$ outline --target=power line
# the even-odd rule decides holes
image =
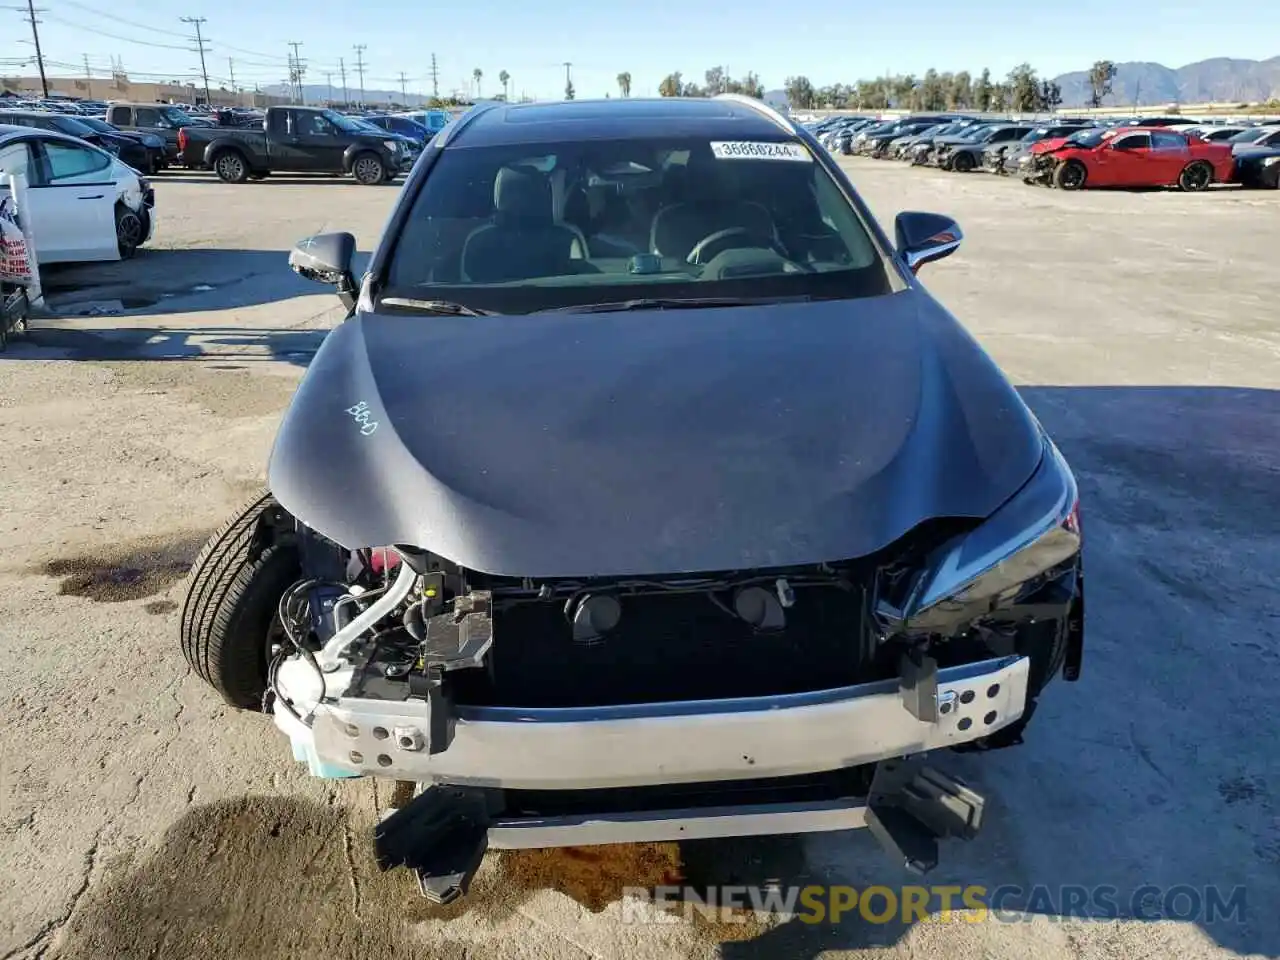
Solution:
[[[368,48],[364,44],[360,44],[353,47],[357,55],[357,62],[356,69],[359,75],[360,81],[360,101],[359,105],[363,108],[365,99],[364,76],[364,72],[363,51]]]
[[[185,34],[175,31],[166,30],[121,17],[116,13],[99,9],[87,4],[82,3],[77,0],[59,0],[60,4],[77,8],[84,11],[113,21],[120,24],[166,36],[175,37],[182,39],[187,39]]]
[[[181,22],[191,24],[195,31],[195,40],[200,57],[202,75],[206,97],[206,104],[211,104],[211,97],[209,89],[208,76],[205,60],[206,46],[202,36],[201,27],[207,21],[202,17],[181,17]]]
[[[190,52],[190,47],[174,44],[159,43],[107,32],[95,27],[86,26],[55,16],[46,13],[45,18],[65,27],[120,41],[153,48],[185,51]]]

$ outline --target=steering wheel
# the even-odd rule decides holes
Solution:
[[[733,238],[752,235],[753,231],[743,227],[731,227],[713,232],[697,242],[686,257],[686,262],[691,265],[701,265],[705,263],[702,258],[707,249]],[[775,241],[771,237],[767,243],[767,247],[785,257]]]

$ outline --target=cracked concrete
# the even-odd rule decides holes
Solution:
[[[447,909],[426,906],[408,876],[375,870],[368,833],[392,786],[309,779],[264,718],[227,709],[186,668],[175,643],[181,583],[103,593],[64,593],[42,565],[65,558],[140,561],[158,542],[188,551],[258,485],[279,414],[307,358],[341,310],[288,274],[283,253],[296,237],[324,228],[351,228],[369,250],[395,194],[289,182],[240,186],[158,178],[161,252],[85,275],[114,292],[133,283],[149,295],[213,285],[208,293],[165,297],[121,315],[37,321],[33,338],[0,355],[0,479],[0,787],[0,959],[101,958],[434,957],[775,957],[858,956],[1038,958],[1280,956],[1280,922],[1267,907],[1280,897],[1280,757],[1273,742],[1280,531],[1274,511],[1280,480],[1280,336],[1274,310],[1280,287],[1256,253],[1280,242],[1274,195],[1062,194],[1011,183],[863,161],[850,169],[886,228],[899,209],[936,209],[958,216],[967,238],[957,256],[925,269],[929,288],[966,322],[1016,382],[1077,469],[1083,495],[1091,590],[1084,680],[1051,688],[1022,748],[947,764],[993,797],[986,828],[974,844],[947,847],[936,883],[1111,885],[1123,895],[1146,883],[1247,889],[1246,922],[1065,920],[1024,901],[1010,923],[816,924],[625,923],[618,897],[596,912],[557,892],[519,884],[513,859],[487,857],[471,897]],[[685,868],[701,883],[907,883],[864,834],[685,845]]]

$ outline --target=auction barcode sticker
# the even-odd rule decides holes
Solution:
[[[793,142],[749,142],[734,141],[730,142],[711,142],[710,146],[713,154],[717,159],[756,159],[807,162],[813,162],[812,156],[801,144]]]

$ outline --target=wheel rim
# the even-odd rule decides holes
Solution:
[[[141,220],[135,213],[126,213],[119,218],[117,225],[118,242],[123,247],[134,249],[141,243],[142,235],[142,225]]]
[[[243,167],[238,157],[229,155],[219,158],[217,163],[218,171],[221,175],[229,179],[237,179],[242,175]]]
[[[1206,168],[1202,166],[1195,166],[1185,171],[1184,176],[1186,184],[1190,189],[1197,190],[1202,189],[1208,185],[1208,177]]]
[[[363,158],[357,161],[356,168],[357,179],[366,180],[380,179],[381,175],[380,165],[377,161],[370,158]]]
[[[1081,170],[1076,164],[1070,164],[1063,173],[1062,180],[1063,185],[1068,188],[1077,187],[1082,183],[1083,179]]]

